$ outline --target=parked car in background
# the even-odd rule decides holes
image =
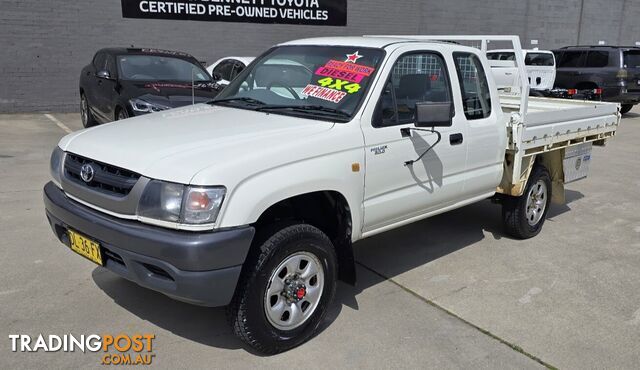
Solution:
[[[555,58],[553,52],[545,50],[522,50],[530,87],[532,95],[539,95],[544,92],[553,89],[556,76],[556,67]],[[487,52],[487,56],[498,88],[505,89],[515,87],[519,80],[518,69],[515,64],[515,54],[513,50],[509,49],[503,49],[501,50],[492,50]]]
[[[83,68],[79,83],[81,106],[81,115],[83,126],[88,127],[98,124],[201,102],[211,101],[216,95],[218,91],[212,77],[193,56],[181,52],[153,49],[129,48],[106,48],[98,51],[90,64]]]
[[[208,67],[207,68],[208,73],[213,76],[220,88],[224,88],[243,70],[256,58],[253,57],[226,57],[220,59]]]
[[[640,48],[632,47],[608,46],[569,46],[553,51],[557,59],[556,88],[596,91],[602,100],[621,103],[621,110],[623,114],[629,112],[636,103],[640,102]]]

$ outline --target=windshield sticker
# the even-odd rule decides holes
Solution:
[[[189,84],[162,83],[148,83],[144,85],[144,88],[149,88],[154,90],[160,92],[162,88],[172,88],[191,89],[192,87],[196,89],[204,89],[208,88],[211,89],[215,87],[215,83],[194,83],[193,85]]]
[[[328,77],[338,78],[352,82],[357,83],[361,82],[365,76],[361,74],[339,70],[334,68],[320,67],[315,73],[316,75]]]
[[[333,89],[309,84],[304,89],[301,93],[305,96],[312,97],[324,100],[338,104],[347,94],[347,93]]]
[[[344,90],[350,94],[353,94],[361,90],[361,85],[357,83],[351,83],[350,81],[338,79],[334,79],[330,77],[325,77],[327,78],[320,79],[317,83],[323,87],[327,87],[331,89]]]
[[[359,51],[354,52],[356,53],[346,55],[347,59],[346,58],[345,62],[352,63],[356,63],[358,59],[362,58],[364,56],[359,55]]]
[[[324,67],[331,68],[343,71],[359,74],[367,77],[371,75],[375,70],[375,68],[370,67],[363,65],[356,64],[347,62],[342,62],[334,60],[329,60]]]

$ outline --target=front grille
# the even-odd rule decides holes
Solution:
[[[140,177],[139,174],[123,169],[79,156],[71,153],[67,153],[64,165],[65,176],[71,181],[79,185],[110,195],[122,197],[128,195]],[[94,172],[93,179],[89,182],[85,182],[81,177],[81,167],[86,164],[90,164],[93,168]]]

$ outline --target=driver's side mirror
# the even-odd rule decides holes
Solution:
[[[212,72],[212,77],[214,81],[218,81],[222,80],[222,75],[216,72],[214,72],[213,74]]]
[[[108,80],[112,79],[110,74],[109,71],[105,70],[101,70],[96,73],[96,77],[103,79],[107,79]]]
[[[453,106],[453,102],[448,101],[446,102],[422,102],[416,103],[415,110],[416,121],[415,124],[416,127],[447,127],[452,125],[452,120],[454,111]]]

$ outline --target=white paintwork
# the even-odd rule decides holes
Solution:
[[[226,186],[227,194],[215,227],[233,227],[254,223],[267,208],[289,197],[316,191],[334,191],[343,195],[349,204],[352,216],[354,241],[492,196],[502,177],[504,156],[507,149],[517,153],[517,163],[529,149],[553,151],[562,140],[575,140],[595,134],[614,133],[619,122],[618,105],[608,103],[528,98],[528,86],[521,86],[519,95],[500,96],[491,75],[487,75],[492,93],[492,113],[487,119],[468,121],[462,112],[461,93],[451,53],[463,51],[477,54],[487,72],[490,67],[484,54],[488,40],[512,41],[516,50],[521,47],[516,36],[395,36],[391,37],[358,37],[310,39],[286,43],[312,45],[342,45],[385,48],[386,56],[361,107],[349,123],[333,123],[202,104],[147,115],[79,131],[63,138],[58,145],[64,150],[134,171],[148,177],[168,181],[206,186]],[[442,141],[422,163],[416,163],[412,168],[403,166],[405,161],[414,159],[435,139],[434,134],[414,131],[413,137],[403,138],[400,133],[401,126],[374,128],[371,123],[375,107],[395,60],[404,52],[417,51],[437,51],[444,57],[450,78],[456,114],[451,127],[440,128]],[[482,42],[483,48],[479,49],[436,40],[473,40]],[[449,145],[450,133],[463,133],[464,143],[458,146]],[[371,149],[387,144],[386,153],[375,156]],[[517,67],[523,69],[523,53],[517,53]],[[353,163],[360,164],[361,171],[352,172]]]
[[[554,86],[556,75],[555,55],[550,51],[546,50],[529,49],[527,50],[522,50],[523,55],[526,59],[527,54],[533,53],[538,54],[549,54],[554,60],[553,66],[541,66],[527,65],[525,66],[531,89],[538,90],[551,90]],[[518,70],[514,61],[504,60],[489,60],[494,78],[499,89],[509,89],[516,88],[519,81]],[[488,53],[514,53],[514,49],[498,49],[488,51]]]

